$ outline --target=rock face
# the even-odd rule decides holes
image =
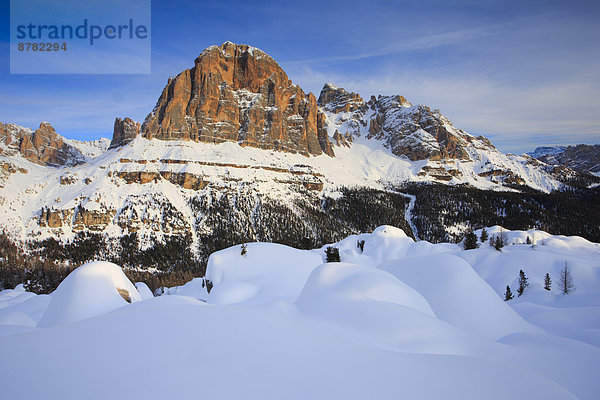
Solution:
[[[432,110],[425,105],[414,106],[401,96],[380,96],[376,98],[372,97],[367,104],[375,113],[369,124],[369,138],[374,138],[384,141],[394,154],[404,156],[413,161],[425,159],[435,160],[450,159],[469,160],[469,155],[466,148],[477,139],[465,132],[453,127],[450,121],[437,110]],[[493,147],[489,143],[479,139],[481,145]]]
[[[117,118],[116,117],[114,125],[113,138],[111,142],[109,147],[110,149],[118,147],[125,145],[139,135],[141,131],[141,127],[140,123],[134,121],[127,117],[123,119]]]
[[[564,147],[564,146],[537,148],[534,152],[529,154],[541,161],[547,164],[565,166],[579,172],[593,175],[600,176],[600,145],[586,145],[580,144],[580,145]]]
[[[8,124],[0,123],[0,155],[10,156],[19,153],[28,160],[37,164],[47,166],[71,166],[80,164],[85,162],[85,158],[81,152],[65,142],[64,138],[57,134],[53,127],[48,122],[42,122],[37,130],[33,131],[14,124]]]
[[[317,101],[312,93],[307,94],[291,81],[275,60],[261,50],[251,47],[227,42],[222,45],[209,47],[195,61],[195,66],[170,79],[162,93],[152,113],[148,115],[142,127],[142,135],[147,138],[170,140],[180,139],[201,142],[219,143],[229,141],[237,142],[242,145],[307,155],[319,155],[323,153],[333,156],[333,149],[324,127],[325,119],[317,105]]]
[[[470,160],[469,148],[483,149],[495,151],[495,147],[485,137],[475,137],[462,130],[455,128],[450,121],[438,111],[423,105],[414,106],[402,96],[373,96],[366,104],[358,94],[349,92],[330,83],[323,86],[318,102],[326,114],[328,126],[337,146],[346,146],[356,137],[363,135],[370,139],[379,140],[396,155],[405,157],[413,161],[428,159],[432,161],[451,160]]]
[[[352,112],[364,108],[365,104],[360,95],[352,92],[348,92],[342,88],[338,88],[334,83],[326,83],[323,88],[318,99],[318,104],[326,110],[337,114],[343,112]]]

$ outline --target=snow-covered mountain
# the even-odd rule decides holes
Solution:
[[[7,159],[17,156],[39,165],[50,167],[68,167],[84,163],[86,160],[85,156],[76,148],[71,145],[66,139],[56,133],[56,132],[49,122],[41,122],[38,129],[34,130],[14,124],[0,122],[0,157]]]
[[[600,177],[600,145],[585,145],[582,144],[574,146],[539,147],[533,152],[527,154],[547,164],[565,166],[581,173],[594,175]]]
[[[58,136],[47,122],[35,132],[3,123],[0,186],[0,225],[14,238],[40,240],[50,237],[63,241],[73,239],[78,232],[97,233],[114,239],[135,233],[144,248],[173,236],[188,235],[192,248],[206,257],[214,248],[197,250],[208,244],[219,247],[212,238],[231,230],[248,239],[282,241],[302,239],[314,245],[385,222],[403,226],[410,234],[412,198],[397,191],[408,182],[465,185],[486,190],[516,192],[522,189],[550,192],[564,187],[565,178],[578,174],[570,169],[556,170],[532,157],[501,154],[486,137],[472,135],[456,127],[438,111],[423,105],[413,105],[401,96],[378,96],[365,103],[359,95],[326,83],[318,99],[292,83],[276,62],[261,50],[228,42],[207,49],[196,59],[194,67],[169,80],[154,109],[141,125],[128,118],[117,118],[110,147],[105,138],[94,143],[70,141]],[[396,221],[368,220],[354,210],[373,208]],[[347,188],[372,190],[378,195],[362,196],[359,204],[350,205]]]
[[[101,138],[96,140],[84,141],[69,139],[65,139],[65,142],[78,150],[85,156],[91,159],[96,157],[104,153],[109,147],[111,140],[107,138]]]
[[[566,150],[567,146],[539,146],[532,152],[525,153],[528,155],[535,158],[539,158],[544,156],[560,154]]]

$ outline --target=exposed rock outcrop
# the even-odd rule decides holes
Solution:
[[[202,178],[204,177],[195,174],[166,171],[157,172],[135,171],[130,172],[120,172],[116,175],[129,184],[135,183],[144,184],[159,180],[162,178],[185,189],[200,190],[204,188],[209,183]]]
[[[237,142],[241,145],[309,155],[327,154],[333,156],[333,150],[324,127],[325,119],[318,108],[315,96],[311,93],[307,94],[291,81],[275,60],[261,50],[252,47],[227,42],[222,45],[208,47],[195,61],[195,66],[170,79],[162,93],[152,113],[148,115],[142,127],[142,135],[147,138],[154,138],[166,140],[180,139],[201,142],[221,143],[227,141]]]
[[[98,210],[89,210],[80,206],[76,208],[72,226],[73,231],[80,231],[86,229],[93,231],[101,231],[105,229],[107,225],[111,223],[113,218],[116,214],[116,210],[102,207]]]
[[[454,128],[451,122],[437,110],[432,110],[425,105],[414,106],[402,96],[380,96],[376,98],[372,97],[367,104],[375,113],[369,124],[369,138],[375,138],[384,142],[395,155],[404,156],[413,161],[426,159],[435,160],[446,160],[450,159],[469,160],[469,154],[467,150],[470,146],[495,150],[491,142],[484,138],[477,138],[459,129]]]
[[[85,158],[81,152],[65,142],[64,138],[56,133],[53,127],[48,122],[42,122],[36,131],[13,124],[8,124],[0,123],[0,155],[10,156],[19,153],[25,158],[30,161],[40,165],[51,166],[71,166],[80,164],[85,162]]]
[[[38,223],[41,227],[59,228],[63,226],[68,224],[73,214],[73,209],[61,210],[56,210],[52,208],[43,208],[39,214]]]
[[[119,147],[125,145],[130,142],[141,133],[141,124],[130,119],[127,117],[123,119],[119,118],[115,119],[113,134],[113,137],[111,142],[109,148],[114,148]]]
[[[581,144],[579,145],[566,147],[562,146],[539,148],[534,152],[530,154],[546,164],[557,166],[558,165],[568,167],[578,172],[600,176],[600,145],[587,145]]]
[[[352,92],[347,92],[345,89],[337,87],[334,83],[326,83],[320,93],[318,100],[318,104],[326,110],[335,113],[348,112],[352,112],[365,107],[365,104],[360,95]]]

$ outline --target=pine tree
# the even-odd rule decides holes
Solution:
[[[511,291],[510,286],[507,285],[505,295],[505,301],[508,301],[514,298],[514,297]]]
[[[246,245],[245,243],[241,245],[241,255],[243,256],[247,254],[247,243]]]
[[[519,275],[519,286],[517,290],[518,296],[520,297],[524,292],[526,288],[529,284],[528,279],[523,271],[524,270],[520,270]]]
[[[544,289],[548,291],[552,290],[551,289],[551,279],[549,273],[546,273],[544,281]]]
[[[357,240],[357,248],[359,248],[361,252],[361,254],[364,250],[365,240]]]
[[[329,246],[325,251],[326,255],[326,262],[330,263],[331,262],[339,262],[341,261],[338,248]]]
[[[504,246],[504,242],[502,236],[503,235],[497,234],[499,235],[495,235],[491,236],[489,240],[490,246],[494,247],[497,251],[501,251]]]
[[[466,250],[475,249],[479,247],[478,240],[477,236],[475,234],[472,229],[469,229],[465,235],[463,244],[463,248]]]
[[[498,251],[502,251],[502,249],[507,243],[508,239],[506,233],[502,227],[501,227],[499,233],[495,235],[490,238],[490,245],[491,245]]]
[[[563,294],[569,294],[573,292],[576,288],[574,284],[573,277],[572,277],[570,265],[565,261],[564,267],[561,271],[559,276],[558,283],[560,289]]]
[[[489,236],[486,229],[484,228],[483,227],[481,234],[480,239],[482,243],[484,243],[488,240]]]

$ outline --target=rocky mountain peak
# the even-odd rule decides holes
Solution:
[[[373,112],[372,118],[369,122],[369,132],[368,137],[382,140],[394,154],[404,156],[414,161],[424,159],[437,160],[450,159],[469,160],[470,156],[467,150],[470,147],[495,150],[489,141],[476,138],[464,131],[454,127],[450,121],[438,111],[423,105],[414,106],[401,95],[372,97],[367,104]]]
[[[48,166],[70,166],[80,164],[84,162],[85,158],[81,152],[68,144],[62,136],[58,135],[50,123],[46,122],[41,122],[39,128],[34,131],[14,124],[8,124],[0,123],[0,155],[9,156],[19,153],[26,159],[37,164]]]
[[[119,118],[115,119],[113,135],[109,148],[114,148],[122,146],[128,143],[140,134],[141,130],[141,124],[127,117],[123,119]]]
[[[581,144],[573,146],[539,147],[533,152],[528,154],[549,165],[558,165],[565,166],[582,173],[600,176],[600,145],[588,145]]]
[[[326,110],[334,113],[349,112],[355,111],[364,107],[365,103],[359,94],[351,92],[347,92],[345,89],[337,87],[334,83],[326,83],[321,91],[317,103]]]
[[[261,50],[248,46],[226,42],[219,46],[212,46],[203,51],[195,61],[194,67],[184,71],[170,80],[161,95],[152,113],[148,115],[141,129],[143,137],[165,140],[183,139],[199,142],[219,143],[229,141],[237,142],[241,145],[301,154],[308,156],[325,153],[333,157],[333,150],[324,127],[324,117],[318,108],[315,96],[311,93],[307,94],[298,86],[294,85],[276,61]]]

